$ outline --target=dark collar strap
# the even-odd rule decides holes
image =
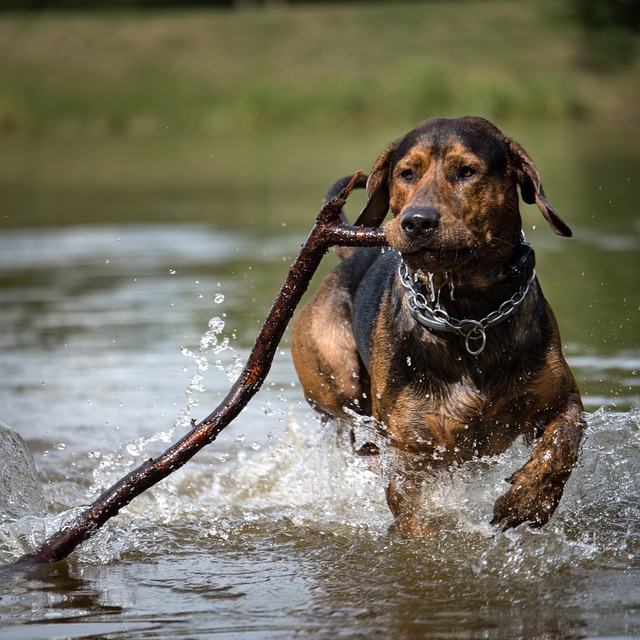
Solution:
[[[463,299],[479,299],[495,301],[508,299],[523,285],[530,280],[533,274],[535,265],[535,253],[532,247],[527,242],[521,241],[516,246],[507,267],[507,273],[504,281],[482,290],[470,287],[453,287],[445,286],[440,290],[441,298],[454,300]]]

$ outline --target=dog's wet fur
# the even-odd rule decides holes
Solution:
[[[475,458],[504,452],[517,437],[524,436],[533,441],[530,460],[507,480],[512,486],[494,505],[493,523],[504,530],[525,523],[542,527],[554,513],[578,456],[585,425],[579,390],[562,353],[556,319],[533,275],[527,294],[511,316],[486,330],[486,346],[475,355],[464,336],[423,326],[410,311],[398,267],[402,261],[424,295],[438,296],[440,307],[454,319],[483,319],[496,310],[512,293],[504,293],[511,263],[522,245],[518,190],[526,203],[535,203],[555,233],[568,237],[572,233],[545,197],[536,167],[524,149],[487,120],[475,117],[427,120],[390,145],[377,160],[366,183],[368,200],[356,224],[380,226],[390,209],[392,216],[383,227],[390,248],[342,249],[344,259],[295,318],[291,344],[295,367],[309,402],[327,417],[347,420],[354,413],[373,417],[379,437],[392,454],[393,467],[388,479],[387,494],[396,529],[405,537],[428,535],[438,527],[420,512],[420,489],[426,473]],[[377,453],[379,446],[372,443],[361,448],[362,453]]]

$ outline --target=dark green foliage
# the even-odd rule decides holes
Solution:
[[[584,61],[590,66],[604,70],[611,70],[631,64],[636,57],[638,46],[638,35],[640,31],[640,0],[570,0],[574,16],[584,30],[585,43],[584,50]]]

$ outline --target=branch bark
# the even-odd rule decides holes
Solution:
[[[351,226],[341,222],[341,210],[361,174],[356,174],[346,188],[324,206],[298,256],[290,268],[286,279],[268,315],[242,372],[218,407],[187,434],[156,458],[147,460],[116,483],[99,497],[70,525],[52,535],[36,552],[22,556],[13,566],[22,566],[59,561],[67,557],[76,547],[96,533],[103,525],[136,497],[184,465],[201,449],[215,440],[221,431],[229,425],[261,387],[270,369],[274,355],[289,322],[323,256],[331,246],[381,246],[387,243],[382,229]]]

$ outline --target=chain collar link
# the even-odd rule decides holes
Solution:
[[[403,259],[399,266],[399,273],[400,279],[408,294],[407,302],[409,310],[414,318],[425,327],[435,330],[456,333],[465,338],[465,347],[468,353],[475,356],[479,355],[484,349],[486,345],[486,334],[487,330],[510,317],[524,300],[530,290],[530,286],[535,277],[535,271],[532,271],[530,278],[508,299],[503,302],[497,310],[492,312],[480,320],[468,319],[460,320],[450,317],[446,310],[439,305],[439,292],[433,291],[429,299],[415,288],[415,279],[410,274],[409,269]],[[477,347],[473,348],[474,341],[479,343]]]

